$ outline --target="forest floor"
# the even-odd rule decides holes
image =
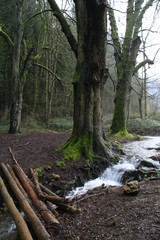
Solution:
[[[105,240],[109,239],[114,240],[160,240],[160,180],[157,179],[153,181],[147,180],[140,183],[140,192],[136,195],[128,196],[123,193],[122,187],[100,187],[90,191],[78,199],[74,199],[71,203],[76,205],[81,211],[73,216],[68,213],[60,213],[58,219],[60,223],[60,227],[58,230],[50,229],[50,233],[52,234],[52,239],[57,240]],[[12,165],[12,159],[8,150],[10,146],[23,170],[24,170],[27,175],[30,167],[35,168],[46,165],[51,166],[51,169],[46,172],[40,181],[42,181],[47,187],[52,189],[52,184],[54,183],[48,181],[49,177],[53,172],[61,176],[59,185],[63,185],[66,181],[69,183],[77,180],[79,176],[79,168],[83,166],[84,162],[84,158],[76,162],[68,162],[66,170],[62,170],[56,166],[56,161],[61,159],[62,157],[60,153],[55,152],[55,149],[65,142],[69,137],[70,133],[36,132],[30,132],[17,135],[10,135],[6,133],[0,133],[0,162],[8,163]],[[57,189],[57,193],[63,193]]]

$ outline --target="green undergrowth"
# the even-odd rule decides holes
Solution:
[[[1,125],[0,123],[0,133],[7,132],[8,132],[9,126],[10,125],[3,125],[5,124]]]
[[[73,121],[71,117],[68,117],[64,118],[55,118],[51,119],[50,124],[50,129],[52,129],[56,131],[66,131],[72,129],[73,125]]]
[[[21,131],[25,131],[30,130],[28,131],[37,130],[42,131],[40,130],[45,129],[45,125],[41,122],[30,116],[28,116],[21,121]]]
[[[160,133],[160,122],[156,120],[149,118],[143,119],[138,118],[134,119],[130,119],[128,122],[127,127],[130,132],[142,134],[144,135],[151,134],[155,135]]]
[[[50,132],[56,131],[60,132],[67,131],[71,129],[72,129],[73,123],[73,121],[71,117],[63,118],[57,118],[51,119],[49,128],[46,128],[46,126],[44,122],[42,122],[40,118],[28,115],[28,116],[23,117],[21,123],[21,127],[20,132],[33,132],[31,131],[45,132],[52,131]],[[7,132],[8,132],[9,128],[9,120],[4,120],[0,119],[0,133]]]
[[[45,173],[45,172],[50,170],[51,168],[51,166],[47,165],[43,166],[42,166],[34,169],[34,173],[37,179],[41,178]]]
[[[111,144],[112,146],[112,150],[114,148],[117,152],[121,153],[122,151],[122,144],[116,140],[112,140]]]

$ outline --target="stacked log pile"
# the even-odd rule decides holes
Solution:
[[[8,209],[11,215],[14,220],[21,239],[25,240],[29,240],[33,239],[33,238],[28,228],[26,223],[22,217],[13,200],[8,191],[6,186],[9,185],[13,193],[15,198],[18,202],[28,221],[37,239],[42,240],[48,240],[52,238],[46,229],[52,228],[50,227],[57,229],[61,226],[57,218],[59,214],[57,210],[53,206],[53,204],[57,206],[57,208],[70,213],[74,213],[78,212],[78,209],[68,204],[66,199],[58,196],[37,181],[32,168],[30,170],[32,181],[28,178],[16,160],[11,148],[9,148],[14,163],[12,167],[8,164],[1,163],[0,168],[6,180],[6,185],[0,175],[0,188],[1,194]],[[37,215],[37,211],[39,212]]]

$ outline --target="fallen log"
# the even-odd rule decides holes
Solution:
[[[57,202],[56,204],[58,208],[64,211],[72,214],[77,213],[79,212],[79,208],[78,210],[77,208],[64,203]],[[55,195],[58,196],[49,189],[40,183],[40,186],[43,192],[47,193],[48,195],[55,196]]]
[[[36,177],[32,168],[30,170],[31,176],[33,180],[35,186],[35,190],[38,196],[42,201],[46,201],[47,200],[54,203],[55,204],[57,204],[57,202],[62,203],[67,203],[67,199],[60,197],[56,195],[50,196],[52,195],[44,194],[43,194],[39,183],[37,179],[36,178]]]
[[[54,208],[52,203],[48,201],[46,201],[46,203],[48,207],[48,208],[57,218],[59,215],[59,213],[54,209],[56,208]]]
[[[19,164],[18,163],[12,151],[11,147],[8,148],[13,160],[15,164]]]
[[[20,190],[27,199],[29,202],[28,196],[23,187],[16,176],[14,172],[9,164],[6,164],[6,166],[10,174],[16,183]]]
[[[36,192],[38,196],[41,200],[44,200],[45,199],[45,195],[43,194],[38,181],[36,178],[36,177],[32,168],[30,168],[31,177],[32,177],[35,187]]]
[[[72,206],[66,205],[68,204],[56,202],[56,205],[62,210],[72,214],[75,213],[79,212],[79,209],[76,208]],[[32,191],[35,187],[35,186],[30,179],[28,179],[22,168],[19,166],[18,162],[15,157],[10,147],[9,146],[9,151],[15,164],[14,166],[20,167],[18,168],[22,170],[21,171],[32,187]],[[43,192],[47,193],[49,195],[58,197],[60,196],[58,196],[50,190],[41,184],[40,185],[40,186]]]
[[[59,223],[53,215],[48,209],[44,203],[40,200],[38,198],[36,193],[35,193],[26,176],[21,169],[16,163],[14,166],[13,165],[15,171],[23,186],[27,193],[30,197],[35,207],[37,208],[45,222],[49,225],[57,225],[57,227]]]
[[[24,220],[20,213],[16,207],[13,201],[13,200],[9,194],[1,177],[0,178],[0,191],[6,205],[9,211],[9,212],[13,219],[15,223],[21,239],[26,240],[33,240],[33,239],[27,226],[27,225]]]
[[[12,190],[19,203],[27,218],[30,223],[35,234],[39,240],[50,240],[50,236],[37,216],[29,204],[27,200],[22,193],[18,187],[12,176],[10,174],[7,168],[4,164],[5,163],[1,163],[0,166],[3,171]]]

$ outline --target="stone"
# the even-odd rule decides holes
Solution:
[[[139,175],[139,170],[128,170],[126,171],[125,171],[121,179],[122,184],[127,184],[125,183],[129,182],[137,180],[140,181],[142,178],[140,174]]]
[[[140,162],[139,168],[142,169],[144,168],[142,167],[145,167],[155,169],[157,168],[156,164],[153,163],[145,160],[144,160]]]
[[[123,190],[124,194],[130,195],[128,194],[134,194],[139,192],[139,183],[136,179],[135,181],[128,182],[127,184],[123,186]]]

